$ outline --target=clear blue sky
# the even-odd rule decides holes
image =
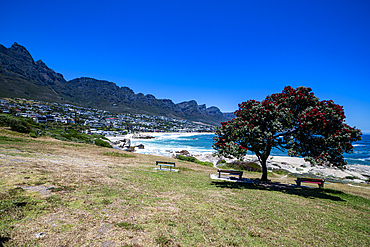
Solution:
[[[370,133],[370,1],[364,0],[319,0],[303,1],[249,0],[202,1],[198,0],[168,1],[117,0],[109,1],[36,1],[23,1],[0,1],[0,44],[9,47],[15,42],[26,47],[35,60],[41,59],[52,69],[62,74],[68,80],[83,76],[115,82],[118,86],[128,86],[137,93],[152,94],[158,98],[170,98],[176,103],[194,99],[200,104],[219,107],[224,112],[236,111],[238,103],[251,99],[262,100],[266,95],[279,92],[287,85],[311,87],[319,99],[331,99],[344,107],[348,123]]]

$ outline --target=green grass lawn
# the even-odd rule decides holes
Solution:
[[[324,189],[310,188],[292,188],[286,185],[294,182],[294,178],[284,177],[278,174],[269,174],[271,185],[234,183],[210,179],[210,174],[216,173],[216,169],[196,163],[140,154],[129,154],[125,152],[87,144],[67,145],[68,143],[48,138],[29,138],[25,135],[14,134],[6,129],[0,129],[0,246],[84,246],[158,246],[370,246],[370,186],[351,187],[344,184],[326,183]],[[154,170],[156,160],[176,162],[179,173]],[[260,173],[244,172],[244,177],[255,179],[260,177]]]

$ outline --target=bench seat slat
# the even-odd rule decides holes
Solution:
[[[221,173],[226,173],[230,175],[237,175],[239,176],[239,180],[241,180],[242,179],[243,171],[232,170],[228,170],[218,169],[219,178],[220,176],[221,178]]]
[[[298,186],[300,186],[302,182],[303,183],[309,183],[318,184],[319,186],[319,188],[323,188],[325,180],[323,179],[306,178],[297,178],[297,180],[295,180]]]
[[[173,162],[158,161],[156,161],[156,165],[159,165],[161,170],[162,165],[163,166],[170,167],[170,169],[173,167],[175,167],[175,163]]]
[[[309,181],[301,180],[301,182],[310,183],[319,184],[323,183],[320,181],[316,181],[318,182],[314,181]]]

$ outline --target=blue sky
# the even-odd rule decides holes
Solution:
[[[214,1],[144,1],[140,0],[130,1],[38,1],[0,1],[0,44],[9,47],[15,42],[26,47],[35,60],[41,59],[51,68],[69,80],[82,76],[111,81],[120,86],[128,86],[137,93],[152,94],[158,98],[170,98],[176,103],[195,99],[199,104],[218,107],[225,112],[236,111],[238,103],[251,99],[262,100],[266,95],[279,92],[287,85],[311,87],[319,99],[331,99],[344,107],[348,123],[370,133],[370,1],[313,0],[309,1],[278,1],[272,0]]]

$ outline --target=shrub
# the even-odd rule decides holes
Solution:
[[[232,167],[231,168],[238,170],[242,170],[251,171],[261,172],[262,170],[261,166],[256,163],[252,162],[245,162],[239,161],[235,161],[232,163],[228,165]]]
[[[37,136],[35,132],[31,131],[30,134],[31,137],[33,138],[37,138]]]
[[[90,136],[94,138],[99,138],[104,140],[108,140],[108,141],[110,140],[103,135],[97,134],[91,134]]]
[[[196,162],[198,161],[195,157],[191,157],[187,156],[177,155],[176,158],[184,161],[192,162]]]
[[[95,139],[95,145],[105,147],[112,148],[110,144],[107,142],[100,139]]]
[[[11,129],[11,130],[22,133],[28,133],[31,131],[31,127],[29,123],[23,119],[14,117],[12,116],[8,116],[2,115],[0,118],[0,126],[4,126],[12,128]]]
[[[213,167],[213,164],[210,162],[206,162],[200,161],[194,157],[185,156],[179,155],[177,155],[176,158],[182,160],[195,163],[206,166]]]

